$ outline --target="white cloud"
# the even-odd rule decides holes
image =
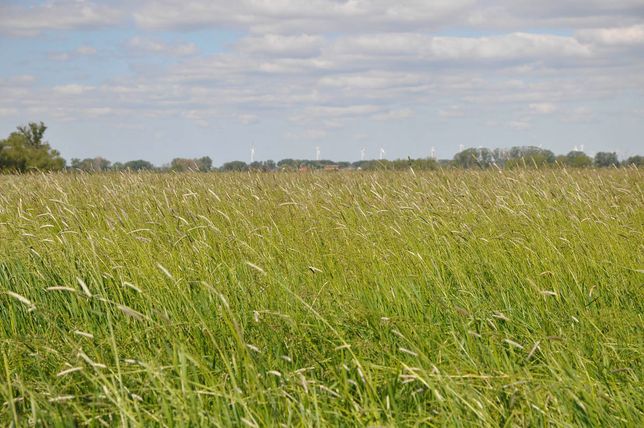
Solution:
[[[170,44],[143,38],[136,36],[127,41],[127,47],[131,49],[136,50],[159,54],[166,54],[176,56],[183,56],[196,54],[198,51],[197,47],[194,43],[176,44]]]
[[[520,131],[526,130],[532,127],[532,125],[529,121],[521,119],[519,120],[515,120],[510,122],[509,124],[510,128],[517,130],[522,130]]]
[[[48,58],[53,61],[58,61],[63,62],[71,60],[79,57],[90,56],[97,54],[97,49],[91,46],[83,45],[74,50],[61,52],[48,52]]]
[[[259,117],[255,115],[251,114],[241,114],[237,116],[239,122],[245,125],[249,125],[254,124],[259,122]]]
[[[557,111],[557,106],[551,103],[546,102],[543,102],[539,103],[531,103],[529,106],[532,112],[543,115],[545,114],[549,114],[553,113]]]
[[[81,28],[94,28],[114,25],[120,22],[125,12],[116,8],[89,1],[53,0],[34,6],[0,5],[0,31],[14,35],[29,36],[34,36],[45,30],[65,30]]]
[[[81,46],[74,51],[80,55],[93,55],[97,53],[97,49],[91,46]]]
[[[69,84],[63,85],[54,86],[53,89],[54,92],[60,95],[81,95],[91,91],[95,89],[94,87],[85,85],[77,84]]]
[[[503,60],[530,59],[547,60],[552,58],[587,57],[593,52],[588,47],[580,43],[575,38],[562,36],[522,33],[510,34],[492,37],[436,37],[431,40],[430,51],[431,56],[440,59],[462,60],[468,59]]]
[[[568,110],[562,115],[562,119],[564,122],[575,123],[586,123],[591,122],[594,118],[594,114],[592,110],[588,107],[584,106],[579,106]]]
[[[0,107],[0,117],[3,116],[10,116],[14,115],[18,113],[18,110],[14,108],[8,107]]]
[[[328,136],[328,132],[323,129],[304,129],[306,130],[291,131],[286,134],[286,138],[293,140],[313,141],[322,139]]]
[[[370,1],[356,0],[347,1],[321,0],[298,1],[294,0],[265,1],[259,0],[239,0],[235,2],[220,0],[193,0],[188,2],[177,0],[156,0],[147,2],[133,13],[137,24],[145,28],[164,29],[184,29],[229,26],[246,28],[253,27],[257,32],[273,33],[348,31],[356,30],[356,22],[360,22],[360,30],[407,27],[425,27],[429,25],[438,25],[445,20],[455,17],[467,7],[475,3],[474,0],[435,0],[431,2],[419,0],[400,0],[393,2],[386,0],[374,0]]]
[[[288,35],[267,34],[260,36],[251,36],[243,39],[238,43],[237,48],[240,51],[253,54],[265,55],[270,56],[304,58],[319,55],[321,48],[325,41],[321,36],[314,36],[305,34],[299,35]]]
[[[465,116],[465,114],[463,110],[460,106],[454,105],[453,106],[449,106],[448,108],[441,109],[439,112],[439,117],[445,119],[455,118],[459,118]]]
[[[67,52],[52,52],[48,54],[48,58],[53,61],[59,61],[63,62],[64,61],[68,61],[71,57],[71,55]]]
[[[338,88],[344,90],[370,90],[390,88],[395,87],[401,89],[405,87],[416,87],[423,84],[423,79],[422,75],[409,73],[399,73],[383,71],[365,71],[367,72],[344,74],[334,74],[322,77],[319,81],[319,84],[324,87],[329,87]]]
[[[644,44],[644,25],[636,25],[636,26],[609,28],[589,29],[581,30],[576,33],[576,37],[580,40],[601,45],[615,45],[620,46],[639,45]]]
[[[413,116],[414,112],[411,108],[400,108],[396,109],[388,110],[384,112],[373,115],[372,118],[379,121],[392,120],[398,120],[406,118]]]

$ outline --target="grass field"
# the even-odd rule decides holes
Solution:
[[[615,170],[574,170],[401,173],[221,174],[144,174],[0,176],[0,424],[164,426],[355,426],[475,425],[530,426],[641,426],[644,420],[643,359],[644,270],[644,211],[643,172],[634,168]]]

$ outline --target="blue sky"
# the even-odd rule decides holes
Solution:
[[[251,145],[256,147],[256,159],[313,158],[319,146],[323,158],[357,160],[363,147],[368,158],[376,158],[382,147],[388,158],[429,156],[433,147],[440,158],[451,158],[460,146],[509,147],[513,145],[540,145],[562,154],[581,144],[589,154],[599,150],[617,151],[622,158],[644,151],[644,0],[501,1],[497,0],[400,0],[396,2],[381,0],[240,0],[236,2],[214,0],[98,1],[80,0],[4,1],[0,3],[0,136],[6,136],[22,123],[42,120],[49,126],[48,139],[66,158],[103,156],[115,162],[143,158],[160,165],[176,157],[209,155],[217,165],[233,159],[248,160]]]

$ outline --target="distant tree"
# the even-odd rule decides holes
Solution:
[[[276,165],[274,161],[270,160],[266,161],[256,161],[252,162],[249,166],[249,169],[253,171],[268,172],[274,171],[276,169]]]
[[[18,126],[17,128],[19,133],[25,137],[27,141],[27,145],[31,147],[38,147],[44,144],[43,140],[44,134],[47,128],[42,121],[38,123],[32,122],[25,126]]]
[[[211,158],[206,156],[196,159],[176,158],[171,161],[170,170],[181,172],[192,171],[207,172],[211,170],[212,166],[212,162]]]
[[[175,158],[171,161],[170,168],[172,171],[181,172],[193,171],[197,171],[198,169],[196,162],[192,159],[180,158]]]
[[[466,168],[473,168],[477,167],[484,168],[488,167],[493,164],[494,157],[492,151],[486,148],[469,148],[457,153],[454,157],[454,164],[459,167]]]
[[[221,171],[228,172],[232,172],[247,171],[249,167],[248,166],[245,162],[241,161],[231,161],[233,162],[228,162],[223,164],[221,168]]]
[[[71,168],[74,170],[79,170],[89,172],[98,172],[105,171],[109,170],[111,166],[111,162],[105,158],[99,157],[94,158],[88,158],[81,160],[77,158],[73,158],[71,161]]]
[[[0,170],[5,170],[19,172],[24,172],[30,170],[62,170],[65,166],[65,160],[61,157],[59,152],[51,148],[49,144],[43,140],[44,134],[46,127],[41,121],[39,124],[31,123],[29,125],[18,127],[18,131],[11,133],[9,137],[0,141]]]
[[[300,162],[294,159],[287,158],[289,159],[284,159],[280,160],[277,164],[277,167],[282,170],[290,170],[294,171],[298,169],[300,165]]]
[[[203,172],[208,172],[212,170],[212,166],[213,162],[211,158],[207,156],[206,156],[196,159],[197,167],[198,167],[198,171]]]
[[[592,166],[593,160],[582,151],[572,151],[567,154],[563,160],[566,166],[575,167],[587,167]]]
[[[123,169],[134,171],[154,170],[155,168],[153,164],[147,161],[143,160],[132,160],[134,161],[129,161],[123,164]]]
[[[507,168],[511,168],[519,166],[534,167],[541,167],[554,164],[556,159],[555,155],[552,151],[533,146],[516,146],[506,150],[502,150],[496,149],[494,153],[495,158],[498,164],[502,165]]]
[[[627,159],[623,162],[625,164],[623,165],[631,166],[644,167],[644,156],[636,155],[637,156],[632,156]]]
[[[611,152],[597,152],[594,158],[594,165],[597,167],[604,167],[619,166],[619,161],[616,152],[609,153]]]
[[[394,168],[394,162],[384,159],[382,160],[363,160],[355,162],[351,165],[355,168],[361,170],[368,171],[385,170]],[[408,160],[399,160],[399,162],[403,162],[405,166],[403,166],[404,170],[409,168],[409,164]]]
[[[411,167],[415,170],[419,171],[428,170],[435,170],[439,167],[438,163],[435,159],[429,158],[418,158],[420,159],[415,159],[411,161]]]

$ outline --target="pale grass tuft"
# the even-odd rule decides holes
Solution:
[[[266,275],[266,274],[265,270],[258,266],[259,265],[254,264],[249,261],[246,261],[246,264],[250,267],[264,275]]]
[[[54,286],[44,289],[47,291],[65,291],[75,293],[77,292],[77,290],[73,288],[65,286]]]
[[[524,347],[520,344],[510,339],[504,339],[504,342],[509,344],[510,345],[519,349],[524,349]]]
[[[337,392],[326,386],[322,384],[317,384],[318,387],[322,390],[337,398],[341,397],[340,396]]]
[[[492,314],[492,317],[508,322],[511,320],[506,316],[506,315],[501,312],[497,311]]]
[[[123,286],[131,289],[139,293],[142,293],[142,290],[133,284],[129,282],[123,282]]]
[[[157,266],[162,273],[169,278],[169,279],[174,280],[173,276],[172,275],[169,271],[169,270],[159,263],[157,263]]]
[[[540,341],[536,341],[531,349],[528,354],[526,358],[526,360],[530,360],[539,348],[540,344]]]
[[[400,347],[399,346],[399,351],[406,354],[416,357],[418,356],[418,353],[417,353],[406,348]]]
[[[71,400],[75,398],[75,396],[71,395],[62,395],[64,396],[59,396],[51,398],[48,401],[51,403],[55,403],[67,401]]]
[[[83,370],[83,367],[73,367],[68,369],[67,369],[60,372],[55,375],[58,377],[62,377],[68,374]]]
[[[244,424],[252,428],[258,428],[259,426],[257,423],[247,418],[243,417],[242,416],[241,420]]]
[[[92,294],[89,289],[85,282],[81,278],[77,277],[77,281],[85,295],[90,298],[92,297]]]
[[[6,291],[5,293],[10,296],[27,306],[31,308],[35,308],[35,306],[30,300],[23,296],[17,293],[10,291]]]
[[[148,319],[148,317],[141,313],[127,306],[123,305],[117,305],[117,308],[122,311],[125,315],[135,319],[140,320]]]
[[[246,344],[246,347],[252,351],[256,352],[257,353],[261,353],[260,349],[256,346],[251,344]]]
[[[85,337],[90,339],[94,339],[94,336],[90,333],[84,332],[79,330],[75,330],[73,333],[77,335]]]

